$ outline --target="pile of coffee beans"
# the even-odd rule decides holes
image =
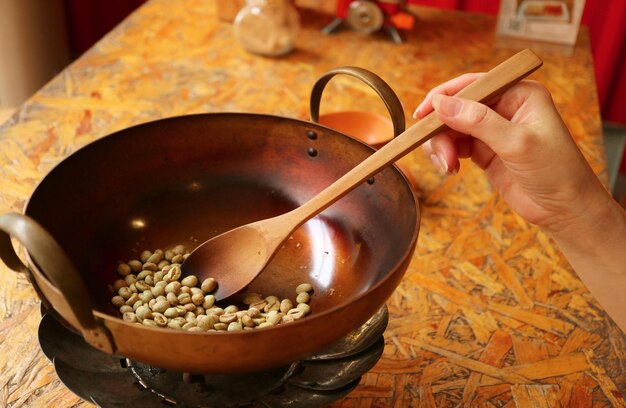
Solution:
[[[165,250],[143,251],[139,258],[120,263],[117,268],[120,278],[110,287],[114,294],[110,302],[117,308],[125,321],[149,326],[196,332],[249,330],[286,324],[302,318],[311,312],[309,304],[310,296],[313,289],[310,283],[302,283],[295,288],[295,301],[253,293],[244,294],[243,303],[246,308],[233,305],[219,306],[213,294],[218,284],[214,278],[208,278],[200,282],[195,275],[182,276],[181,264],[189,255],[190,251],[182,244]]]

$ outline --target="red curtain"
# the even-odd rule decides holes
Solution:
[[[129,14],[147,0],[130,0],[118,1],[96,0],[64,0],[70,47],[73,57],[78,57],[125,18]]]
[[[626,67],[624,63],[626,52],[626,1],[614,1],[610,2],[587,0],[581,23],[589,27],[599,100],[601,106],[603,119],[607,121],[626,124]]]

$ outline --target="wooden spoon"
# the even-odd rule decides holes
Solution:
[[[446,128],[433,112],[408,129],[303,205],[282,215],[241,226],[217,236],[205,242],[194,250],[182,266],[184,275],[195,274],[201,281],[207,277],[213,277],[219,283],[214,297],[219,300],[230,296],[245,288],[265,267],[277,252],[281,245],[295,230],[376,173],[397,160]],[[459,92],[456,96],[483,102],[499,94],[537,69],[542,65],[542,60],[530,50],[526,49],[511,57],[488,72]]]

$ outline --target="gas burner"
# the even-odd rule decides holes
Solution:
[[[83,399],[104,408],[112,408],[134,406],[149,408],[162,408],[170,406],[183,408],[206,407],[320,407],[343,398],[359,383],[361,376],[374,366],[382,354],[384,346],[383,334],[388,322],[388,309],[384,306],[362,326],[319,353],[286,366],[260,372],[236,374],[192,374],[166,370],[102,352],[90,346],[77,334],[63,325],[49,313],[44,313],[39,326],[38,336],[42,351],[53,364],[57,374],[66,387]]]

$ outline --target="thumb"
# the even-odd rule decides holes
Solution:
[[[515,132],[515,126],[510,122],[488,107],[484,104],[466,99],[440,94],[433,95],[432,104],[438,116],[448,127],[461,133],[475,137],[483,142],[499,155],[507,151],[507,144],[509,148],[511,139],[503,136]]]

